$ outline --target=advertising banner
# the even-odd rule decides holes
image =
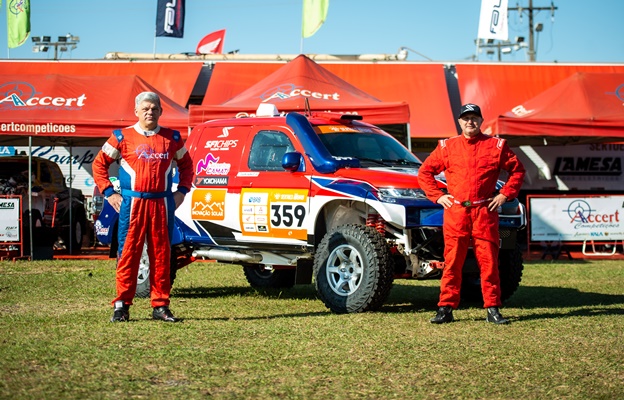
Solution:
[[[603,191],[621,191],[624,187],[624,173],[623,169],[624,151],[624,143],[595,143],[563,146],[521,146],[512,148],[521,160],[527,171],[522,190],[535,190],[582,191],[592,192]]]
[[[507,16],[508,0],[482,0],[478,32],[478,38],[487,39],[508,40],[508,29]]]
[[[15,48],[23,45],[30,33],[31,28],[30,21],[30,0],[7,0],[7,38],[8,48]]]
[[[0,198],[0,242],[19,242],[20,240],[19,220],[20,216],[20,197],[12,198],[2,198]]]
[[[156,29],[156,36],[159,37],[161,36],[168,37],[182,38],[184,34],[185,2],[184,0],[158,0],[157,8]]]
[[[597,241],[609,241],[624,240],[624,195],[610,195],[604,196],[552,197],[527,197],[530,222],[530,241],[568,241],[579,242],[592,240]]]
[[[308,38],[315,34],[325,21],[327,17],[329,4],[329,0],[303,0],[302,21],[302,38]]]

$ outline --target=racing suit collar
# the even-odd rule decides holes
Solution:
[[[461,136],[469,143],[474,143],[477,141],[478,141],[484,137],[484,134],[480,131],[474,136],[469,138],[462,134]]]
[[[140,125],[138,121],[133,127],[138,133],[147,137],[148,137],[152,136],[156,134],[160,131],[161,127],[158,125],[154,130],[148,131],[143,130]]]

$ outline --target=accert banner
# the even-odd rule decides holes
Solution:
[[[531,241],[609,241],[624,240],[624,195],[610,195],[604,196],[553,197],[539,196],[527,196],[530,221],[530,235]]]

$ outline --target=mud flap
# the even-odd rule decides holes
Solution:
[[[312,284],[313,268],[314,263],[312,259],[300,259],[297,261],[297,265],[295,279],[295,285],[306,284]]]

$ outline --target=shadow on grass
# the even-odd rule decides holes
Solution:
[[[254,292],[254,289],[248,286],[231,286],[227,287],[194,287],[190,288],[186,287],[174,287],[172,290],[172,297],[174,296],[178,298],[196,298],[200,299],[205,298],[214,298],[232,296],[248,295]]]
[[[509,299],[505,305],[509,307],[515,307],[525,309],[540,309],[549,308],[554,310],[551,312],[542,312],[517,318],[519,320],[529,320],[553,318],[574,317],[588,317],[604,315],[624,315],[624,295],[616,294],[609,294],[589,292],[584,292],[574,288],[551,287],[545,286],[521,286],[513,297]],[[623,306],[618,308],[609,308],[608,306],[618,305]]]
[[[313,300],[317,298],[314,285],[299,285],[292,288],[278,289],[256,289],[249,286],[240,286],[218,287],[215,288],[207,287],[181,288],[183,287],[174,288],[172,293],[175,297],[184,298],[212,298],[234,296],[249,296],[258,294],[264,297],[274,299],[300,299],[302,300],[309,299]]]
[[[541,309],[548,308],[559,310],[573,308],[562,312],[543,313],[529,316],[522,319],[533,319],[576,316],[590,316],[611,314],[624,315],[624,295],[584,292],[574,288],[539,286],[520,286],[514,295],[504,303],[504,307],[512,307],[526,309]],[[381,312],[414,312],[422,309],[431,310],[437,309],[437,303],[439,295],[439,288],[395,285]],[[484,303],[462,299],[460,305],[460,309],[473,308],[481,308]],[[620,304],[622,308],[615,309],[607,307]]]
[[[584,292],[574,288],[569,288],[542,286],[523,286],[521,285],[513,296],[508,301],[506,305],[512,307],[528,308],[561,307],[577,307],[601,305],[615,305],[619,304],[624,305],[624,294],[609,294],[588,292]]]
[[[553,319],[575,317],[591,317],[608,315],[612,316],[617,315],[624,315],[624,309],[620,308],[617,309],[600,307],[593,307],[591,308],[575,309],[567,311],[557,312],[546,312],[516,317],[512,319],[519,321],[524,321],[548,319]]]
[[[521,286],[516,292],[503,306],[527,309],[553,309],[553,312],[545,312],[517,318],[523,320],[583,316],[610,315],[624,315],[624,295],[586,292],[571,288],[540,286]],[[212,288],[203,287],[189,288],[175,288],[174,296],[180,298],[211,298],[233,296],[248,296],[259,295],[272,299],[279,299],[314,300],[318,299],[314,285],[300,285],[290,289],[281,289],[259,290],[246,286],[239,286]],[[439,286],[425,286],[403,285],[395,283],[386,302],[378,312],[387,313],[401,313],[430,312],[436,309],[439,295]],[[292,314],[284,314],[262,317],[253,317],[248,319],[263,319],[304,316],[327,315],[328,312],[319,312]],[[482,308],[482,303],[472,301],[461,300],[460,309],[475,308]],[[623,305],[620,309],[607,308],[613,305]]]
[[[177,298],[210,298],[240,296],[253,296],[258,295],[271,299],[299,299],[316,300],[317,298],[314,285],[300,285],[287,289],[256,289],[249,286],[236,286],[212,288],[205,287],[185,288],[176,288],[172,294]],[[280,318],[308,317],[315,316],[326,316],[332,312],[328,311],[317,312],[289,313],[261,316],[239,317],[234,318],[224,317],[202,318],[187,318],[190,320],[207,320],[218,321],[241,320],[245,321],[260,320],[268,320]]]

